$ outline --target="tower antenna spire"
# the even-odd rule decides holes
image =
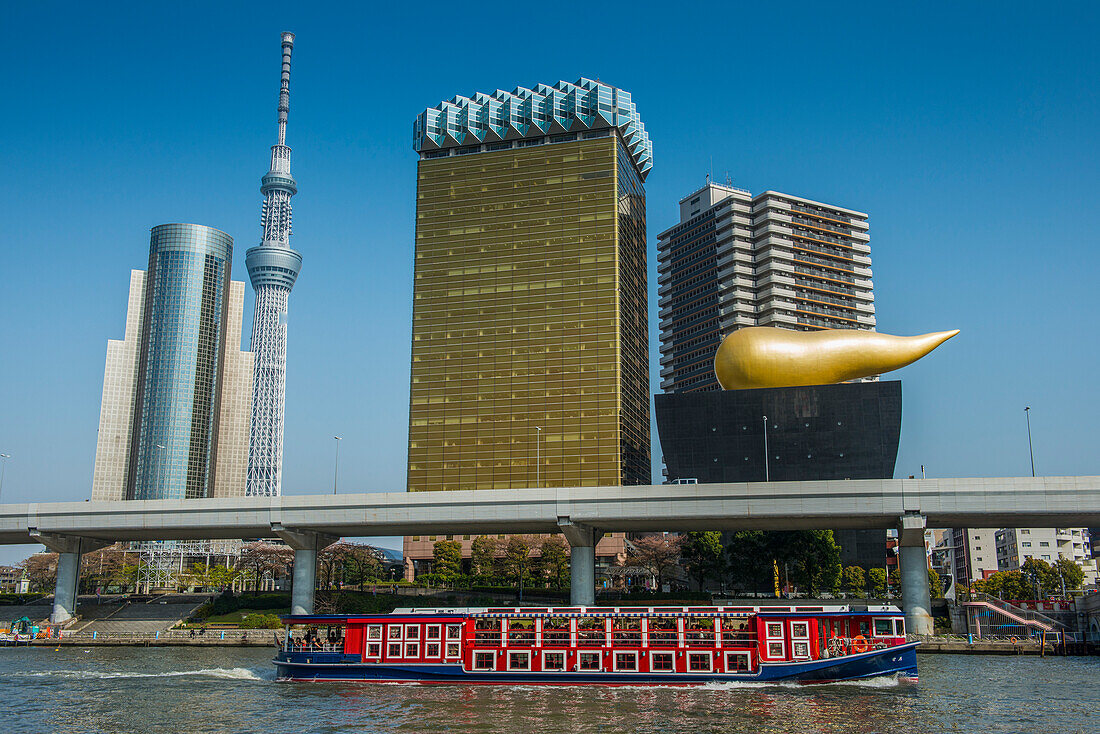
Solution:
[[[278,145],[285,145],[287,123],[289,108],[289,86],[291,62],[291,56],[295,34],[285,31],[282,35],[282,55],[281,78],[278,108]]]
[[[261,218],[262,237],[261,244],[246,251],[246,265],[256,297],[251,344],[254,360],[252,413],[246,491],[246,495],[277,496],[281,494],[281,471],[284,427],[288,299],[302,265],[302,256],[290,247],[291,223],[291,197],[298,191],[290,170],[291,149],[286,143],[286,128],[289,110],[289,82],[294,33],[284,32],[281,38],[281,71],[278,110],[278,143],[272,147],[269,171],[262,178],[260,190],[264,197]]]

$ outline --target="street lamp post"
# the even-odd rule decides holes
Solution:
[[[534,426],[537,432],[536,437],[536,488],[541,487],[541,434],[542,428],[539,426]]]
[[[334,495],[337,494],[339,448],[342,437],[338,436],[332,436],[336,442],[336,448],[334,470]]]
[[[2,496],[2,490],[4,474],[6,469],[6,460],[12,457],[10,454],[0,453],[0,496]]]
[[[1030,407],[1028,406],[1024,408],[1027,424],[1027,428],[1029,444],[1029,451],[1031,463],[1031,468],[1032,476],[1036,477],[1035,470],[1032,440],[1030,428],[1030,420],[1029,415]]]
[[[765,481],[770,481],[770,472],[768,451],[767,432],[767,415],[762,416],[763,421],[764,441],[765,474]]]

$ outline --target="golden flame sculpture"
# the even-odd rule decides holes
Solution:
[[[925,356],[960,331],[954,330],[907,337],[860,330],[826,330],[807,332],[768,327],[745,327],[737,330],[724,339],[715,355],[715,375],[725,390],[827,384],[847,381],[899,369]]]

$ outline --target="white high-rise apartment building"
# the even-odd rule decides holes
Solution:
[[[831,328],[874,330],[876,326],[867,215],[861,212],[770,190],[754,196],[742,188],[710,183],[680,200],[680,222],[659,235],[658,256],[659,311],[661,342],[661,388],[665,393],[720,389],[713,372],[713,358],[722,338],[738,328],[749,326],[769,326],[799,330]]]
[[[1002,571],[1018,570],[1028,558],[1036,558],[1052,564],[1061,559],[1070,560],[1079,565],[1086,573],[1086,585],[1096,581],[1096,566],[1090,555],[1089,532],[1084,528],[1006,528],[996,532],[996,542],[998,569]]]

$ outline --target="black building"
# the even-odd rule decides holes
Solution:
[[[796,387],[665,394],[655,394],[656,417],[668,481],[695,479],[699,483],[893,478],[899,443],[902,408],[900,380]],[[838,531],[835,536],[842,549],[842,563],[869,567],[885,565],[885,534],[881,531]],[[765,415],[767,451],[765,462]]]

